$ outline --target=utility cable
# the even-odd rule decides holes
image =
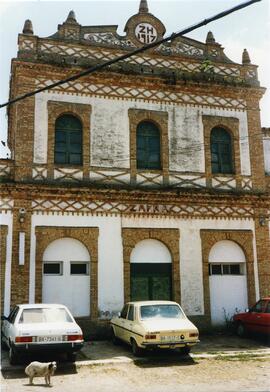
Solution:
[[[82,77],[93,73],[94,72],[99,71],[109,66],[124,60],[133,56],[144,52],[149,49],[153,48],[161,44],[166,42],[171,41],[181,36],[197,29],[210,23],[214,21],[222,18],[234,12],[247,7],[257,2],[259,2],[262,0],[249,0],[249,1],[242,3],[227,10],[221,12],[213,16],[182,30],[176,33],[173,33],[169,36],[144,46],[135,50],[130,53],[122,55],[113,59],[89,68],[79,73],[56,82],[49,85],[27,93],[10,100],[5,103],[0,105],[0,109],[22,100],[35,95],[38,93],[49,90],[53,88],[78,79]]]

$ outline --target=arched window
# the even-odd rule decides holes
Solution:
[[[230,134],[226,130],[222,128],[212,128],[211,135],[211,163],[212,173],[220,173],[229,174],[233,173],[232,151],[231,138]]]
[[[55,126],[55,141],[54,162],[57,164],[82,165],[82,125],[79,119],[69,114],[65,114],[56,119]]]
[[[160,134],[159,130],[156,125],[155,126],[152,122],[144,121],[138,125],[137,130],[136,138],[137,146],[137,169],[161,169],[160,154]]]

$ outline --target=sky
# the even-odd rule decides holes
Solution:
[[[17,56],[17,37],[22,31],[25,19],[30,19],[33,25],[34,33],[40,37],[47,37],[57,32],[57,26],[65,21],[70,10],[74,10],[78,23],[85,26],[90,25],[118,25],[118,34],[124,35],[124,27],[129,17],[138,12],[140,0],[102,0],[68,1],[64,0],[56,1],[46,1],[40,0],[24,1],[0,0],[0,104],[6,103],[8,98],[11,59]],[[226,54],[233,62],[242,63],[242,54],[244,47],[248,50],[252,64],[259,65],[258,72],[261,85],[268,89],[261,101],[261,123],[263,127],[270,127],[270,74],[269,65],[270,41],[270,0],[262,0],[248,7],[198,29],[186,36],[204,42],[208,31],[212,31],[217,42],[223,46]],[[149,12],[162,21],[166,28],[166,35],[179,31],[184,28],[190,26],[222,11],[244,2],[244,0],[148,0]],[[0,140],[6,142],[7,136],[7,123],[6,108],[0,108]],[[0,142],[0,158],[10,158],[10,150]]]

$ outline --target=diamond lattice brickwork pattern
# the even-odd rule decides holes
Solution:
[[[14,202],[12,199],[6,198],[0,198],[0,210],[4,211],[7,210],[11,210],[13,208]]]
[[[240,99],[234,99],[215,96],[201,95],[197,95],[189,93],[175,92],[162,90],[146,89],[145,88],[124,86],[108,85],[98,83],[94,84],[82,82],[70,82],[53,88],[52,91],[63,93],[68,93],[86,95],[95,95],[104,97],[128,99],[140,99],[159,102],[163,101],[170,104],[179,103],[188,105],[209,106],[223,107],[238,110],[244,110],[246,106],[244,100]],[[58,81],[59,80],[50,80],[42,78],[37,78],[36,83],[38,88],[47,86]]]
[[[56,54],[64,56],[71,56],[79,58],[87,58],[87,59],[107,61],[123,55],[124,53],[120,51],[112,51],[101,48],[86,48],[73,45],[57,44],[42,42],[39,46],[39,51],[50,54]],[[192,72],[201,72],[201,61],[196,61],[172,60],[160,57],[151,57],[146,55],[138,56],[135,55],[123,61],[127,63],[141,65],[147,65],[153,67],[157,67]],[[227,76],[231,76],[240,77],[240,68],[234,65],[229,64],[225,66],[216,64],[215,63],[214,72],[220,75]],[[188,51],[192,52],[190,47],[183,47],[183,53]],[[253,78],[255,76],[251,74],[248,74],[247,77]]]
[[[169,182],[173,187],[178,187],[205,188],[206,186],[206,179],[205,175],[184,175],[180,173],[170,173]]]
[[[38,199],[32,202],[32,209],[34,212],[51,213],[64,213],[93,214],[124,214],[147,215],[160,215],[168,217],[201,218],[239,218],[243,219],[252,218],[254,211],[252,207],[226,206],[203,205],[177,204],[168,204],[134,203],[133,204],[121,202],[95,201],[79,200],[81,201],[61,200],[50,200]]]
[[[236,180],[233,178],[235,177],[213,177],[212,180],[212,187],[216,189],[235,189],[236,187]]]

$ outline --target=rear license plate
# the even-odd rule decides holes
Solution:
[[[38,336],[37,338],[37,342],[51,343],[52,342],[58,342],[62,341],[62,336],[58,336],[59,335],[55,336]]]
[[[182,336],[176,335],[172,336],[161,336],[161,341],[164,342],[180,342],[182,340],[181,337]]]

